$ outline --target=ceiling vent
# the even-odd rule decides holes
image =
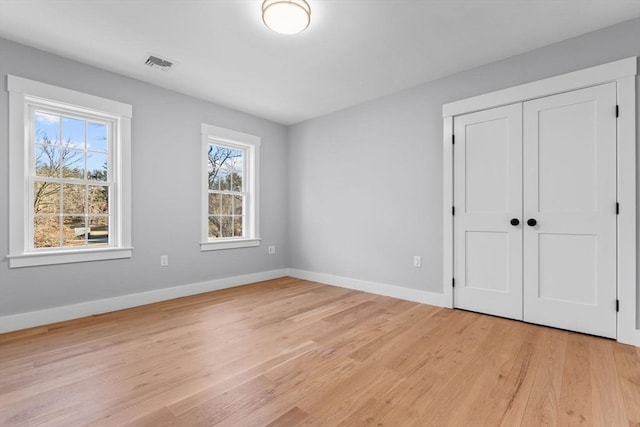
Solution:
[[[145,64],[150,67],[158,69],[162,71],[169,71],[172,66],[173,66],[173,62],[156,56],[151,55],[146,61]]]

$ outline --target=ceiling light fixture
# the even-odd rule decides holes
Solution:
[[[266,26],[272,30],[282,34],[296,34],[306,29],[310,23],[310,16],[311,12],[310,7],[306,0],[264,0],[262,7],[262,18]]]

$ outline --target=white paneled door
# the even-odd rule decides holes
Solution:
[[[524,232],[524,320],[531,322],[612,338],[616,335],[616,83],[599,86],[543,98],[524,103],[524,205],[525,223]]]
[[[455,275],[454,302],[455,307],[607,337],[616,337],[616,84],[612,83],[465,115],[454,117],[454,150],[454,271]]]
[[[455,144],[454,149],[454,201],[455,205],[454,266],[456,285],[454,289],[454,302],[456,307],[522,320],[522,224],[512,225],[511,220],[521,221],[522,213],[522,103],[454,117]]]

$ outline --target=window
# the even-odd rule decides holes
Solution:
[[[10,221],[11,225],[9,267],[18,267],[130,257],[130,166],[129,162],[131,106],[117,102],[9,75],[10,109]]]
[[[259,246],[257,208],[258,188],[256,179],[258,168],[260,137],[204,124],[202,130],[203,170],[202,177],[203,181],[202,228],[203,240],[201,246],[201,250],[213,250],[255,246]]]
[[[30,164],[29,188],[34,202],[29,203],[30,227],[29,249],[83,247],[98,245],[109,246],[109,194],[113,192],[113,181],[111,171],[112,124],[93,117],[81,116],[31,105],[30,117],[32,125]]]

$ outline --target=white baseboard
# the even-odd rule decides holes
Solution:
[[[224,289],[287,276],[382,295],[436,306],[451,307],[451,303],[443,294],[344,277],[295,269],[279,269],[269,271],[231,277],[167,288],[103,299],[0,317],[0,333],[4,333],[88,316],[110,312],[157,302]]]
[[[296,269],[287,269],[287,275],[296,278],[331,285],[396,298],[420,303],[449,308],[453,307],[450,295],[414,289],[344,277]],[[617,340],[619,342],[635,346],[640,346],[640,329],[626,329],[623,334],[619,332]]]
[[[446,295],[439,293],[374,282],[308,271],[295,269],[288,269],[288,275],[297,278],[366,292],[426,304],[443,307],[452,308],[452,301]]]
[[[76,304],[17,314],[0,317],[0,333],[8,332],[43,325],[114,311],[197,294],[239,286],[282,277],[287,275],[288,269],[278,269],[269,271],[231,277],[167,288],[80,303]]]

